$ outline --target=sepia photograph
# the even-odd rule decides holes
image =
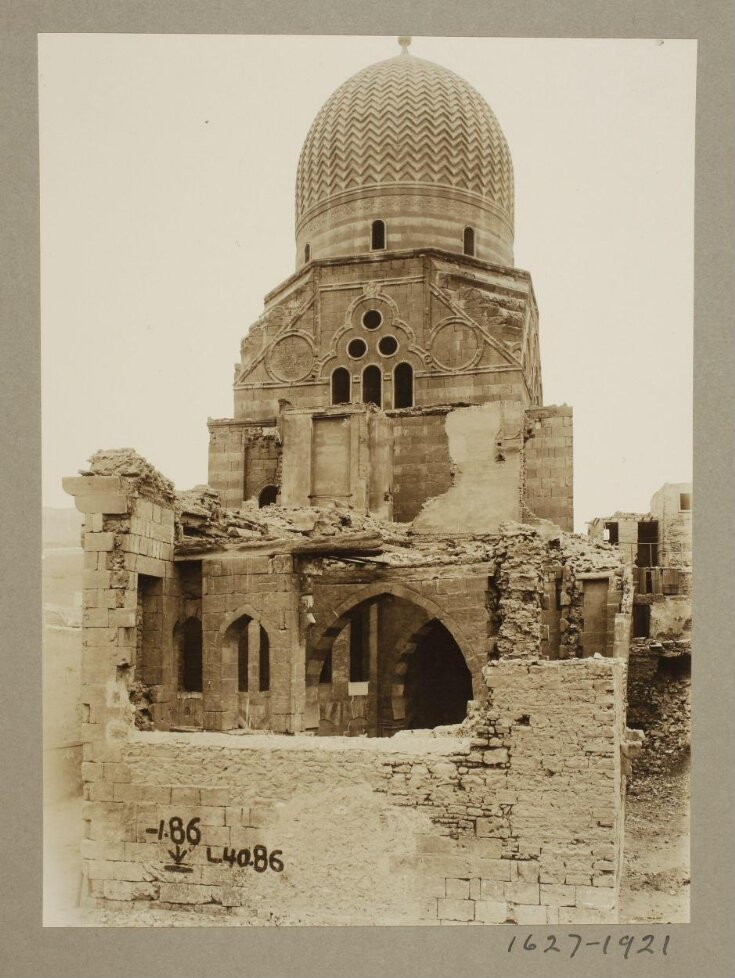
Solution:
[[[694,192],[696,39],[207,34],[43,33],[38,36],[43,468],[43,922],[45,927],[504,925],[671,924],[690,922],[690,776],[692,623]],[[664,930],[655,930],[655,953],[666,954]]]

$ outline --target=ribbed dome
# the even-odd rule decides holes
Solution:
[[[296,219],[298,227],[315,207],[321,210],[327,201],[353,190],[402,185],[448,188],[478,199],[500,213],[512,230],[513,216],[513,170],[508,144],[492,111],[480,94],[456,74],[436,64],[405,54],[364,68],[339,87],[320,110],[307,135],[298,164],[296,187]]]

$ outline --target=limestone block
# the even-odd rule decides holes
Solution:
[[[475,919],[482,922],[494,924],[504,923],[508,918],[508,907],[505,901],[479,900],[475,902]]]
[[[591,908],[582,908],[576,907],[559,907],[559,923],[584,924],[607,923],[618,923],[617,914],[613,911],[604,911]]]
[[[497,903],[505,903],[504,881],[482,879],[480,882],[480,894],[479,899],[486,901]]]
[[[171,804],[178,804],[199,807],[200,803],[200,790],[195,787],[171,787]]]
[[[499,766],[508,763],[508,759],[509,757],[507,749],[500,748],[496,748],[485,752],[484,751],[483,758],[484,763],[489,766]]]
[[[229,804],[231,795],[229,788],[220,788],[204,787],[200,789],[202,806],[225,806]],[[224,821],[224,812],[223,814],[223,823]]]
[[[576,887],[576,904],[578,907],[591,908],[601,910],[612,910],[615,905],[615,893],[610,888],[580,885]]]
[[[468,899],[446,899],[439,898],[438,903],[438,914],[439,918],[444,920],[465,921],[473,920],[475,912],[475,902]]]
[[[506,899],[510,902],[521,904],[539,904],[540,900],[540,888],[538,883],[514,882],[505,884],[505,893]]]
[[[518,925],[528,924],[547,924],[547,907],[536,905],[528,905],[516,904],[511,909],[511,914]]]
[[[85,871],[88,879],[93,880],[109,880],[113,879],[115,862],[111,860],[99,859],[87,859],[85,866]],[[91,843],[91,840],[82,840],[100,848],[100,843]]]
[[[468,900],[470,895],[470,881],[465,879],[446,879],[446,897],[451,899],[462,900]]]
[[[108,552],[113,550],[115,545],[115,537],[114,533],[108,532],[85,532],[83,541],[84,545],[84,550],[90,552],[99,552],[101,551]]]
[[[539,880],[539,864],[535,861],[516,861],[515,865],[517,869],[518,879],[525,882],[537,883]]]
[[[559,906],[574,906],[576,901],[576,887],[560,884],[541,884],[540,889],[540,904]]]
[[[218,886],[207,886],[194,884],[176,883],[167,883],[160,883],[160,901],[166,903],[191,905],[213,903],[222,903],[222,888]]]

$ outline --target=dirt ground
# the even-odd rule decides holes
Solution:
[[[669,772],[631,779],[626,802],[625,863],[621,892],[621,922],[686,923],[690,918],[690,794],[689,759],[678,768]]]
[[[621,894],[621,922],[660,923],[689,922],[689,772],[688,764],[676,772],[635,779],[630,783],[626,807],[625,866]],[[80,798],[72,798],[48,806],[45,816],[44,847],[45,870],[44,887],[44,922],[46,926],[159,926],[243,926],[243,920],[222,913],[186,911],[177,912],[148,910],[124,913],[105,911],[81,911],[77,905],[81,886],[79,835],[82,823]],[[264,918],[252,923],[265,924],[272,922]]]

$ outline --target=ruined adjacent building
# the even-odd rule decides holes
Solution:
[[[589,524],[589,536],[596,540],[605,540],[618,547],[626,564],[632,570],[634,586],[632,639],[629,657],[628,697],[628,723],[646,732],[646,742],[637,767],[640,772],[674,768],[688,757],[690,742],[690,701],[692,602],[692,518],[693,496],[691,483],[666,483],[652,496],[649,513],[616,513],[608,517],[598,517]]]
[[[83,693],[86,898],[101,905],[207,906],[242,915],[243,922],[307,923],[580,922],[616,919],[623,837],[623,786],[631,742],[625,728],[625,676],[634,594],[630,567],[616,547],[573,535],[572,410],[543,404],[537,309],[530,275],[513,265],[513,173],[508,145],[486,101],[453,72],[409,55],[405,38],[401,55],[362,70],[338,88],[318,114],[303,145],[296,180],[296,271],[266,296],[264,313],[244,338],[234,375],[234,418],[210,421],[209,485],[183,494],[133,450],[97,452],[84,472],[64,483],[85,517]]]

